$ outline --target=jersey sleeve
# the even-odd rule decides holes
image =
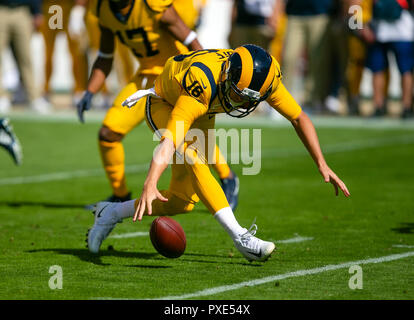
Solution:
[[[301,107],[300,107],[296,101],[288,91],[281,81],[278,84],[271,94],[266,100],[269,104],[272,107],[290,121],[295,119],[299,116],[302,111]]]
[[[173,2],[173,0],[144,0],[145,3],[148,8],[152,11],[157,13],[164,12],[167,8],[171,6]]]
[[[187,94],[188,93],[184,92],[178,99],[171,113],[167,123],[167,127],[161,139],[167,138],[173,141],[176,148],[182,144],[185,136],[195,120],[207,113],[208,107]]]

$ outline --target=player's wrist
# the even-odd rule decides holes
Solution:
[[[84,99],[91,100],[94,94],[94,93],[89,90],[86,90],[84,93]]]
[[[148,190],[152,190],[157,189],[157,180],[154,178],[150,178],[148,179],[144,182],[143,189]]]
[[[327,163],[323,160],[319,161],[317,161],[317,165],[319,170],[322,171],[327,169],[328,167]]]
[[[194,31],[190,31],[190,32],[187,36],[183,42],[183,43],[185,46],[189,46],[193,41],[197,39],[197,33]]]

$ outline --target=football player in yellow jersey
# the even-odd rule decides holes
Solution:
[[[137,92],[124,101],[123,105],[134,108],[146,105],[146,117],[149,128],[160,133],[161,141],[153,157],[150,167],[140,198],[120,203],[101,202],[97,205],[94,225],[88,233],[88,249],[94,253],[98,252],[101,244],[118,222],[125,218],[133,217],[133,221],[141,220],[144,214],[151,215],[170,215],[192,211],[195,203],[200,199],[232,239],[236,247],[247,260],[265,261],[275,249],[274,243],[255,238],[256,224],[249,229],[241,227],[237,221],[221,188],[209,170],[208,162],[212,160],[208,151],[203,148],[212,137],[209,129],[214,128],[215,114],[224,112],[234,117],[244,117],[251,113],[261,101],[265,100],[275,109],[290,121],[316,164],[325,182],[332,182],[337,196],[339,188],[347,198],[350,194],[346,186],[328,166],[322,153],[314,126],[310,120],[286,89],[281,81],[280,67],[274,58],[263,49],[254,45],[245,45],[234,50],[201,50],[175,56],[169,59],[161,75],[157,78],[153,89]],[[158,180],[173,158],[171,183],[168,190],[159,191],[157,187]],[[193,140],[187,136],[191,129],[204,133]]]
[[[174,7],[181,18],[188,27],[193,30],[197,27],[200,21],[199,20],[202,10],[205,6],[207,0],[174,0]]]
[[[70,22],[72,17],[73,11],[77,4],[84,5],[83,0],[63,0],[58,3],[53,0],[43,0],[42,3],[43,9],[43,13],[45,17],[49,16],[49,8],[52,6],[57,4],[62,7],[62,13],[63,29],[51,29],[47,22],[43,23],[41,30],[45,44],[45,72],[44,95],[48,98],[50,94],[50,82],[53,70],[53,57],[56,38],[60,31],[64,31],[66,35],[69,50],[72,60],[72,71],[74,79],[74,86],[73,90],[74,100],[80,101],[77,97],[79,97],[85,89],[87,81],[88,65],[86,53],[82,49],[81,41],[70,34]]]
[[[162,71],[166,61],[172,55],[188,52],[187,46],[192,50],[197,50],[202,48],[197,39],[196,33],[188,28],[177,13],[173,5],[173,0],[92,0],[91,9],[98,18],[101,30],[100,50],[89,80],[87,90],[83,98],[77,106],[79,118],[83,122],[83,113],[90,108],[93,95],[100,90],[112,66],[114,46],[114,38],[118,37],[120,41],[130,48],[139,61],[140,67],[130,83],[119,93],[112,106],[108,111],[99,132],[99,146],[104,168],[110,181],[113,193],[107,200],[112,202],[130,200],[131,194],[126,185],[124,163],[124,150],[121,142],[124,136],[144,120],[145,106],[128,110],[122,107],[122,102],[129,96],[139,89],[152,88],[155,79]],[[238,196],[238,178],[230,169],[217,147],[216,155],[220,160],[214,166],[222,183],[223,188],[233,209],[237,206]]]
[[[135,73],[136,69],[134,58],[128,47],[124,46],[117,37],[115,40],[115,47],[114,58],[116,63],[114,68],[117,74],[117,78],[119,83],[123,88],[131,79]],[[98,18],[92,14],[90,9],[91,1],[89,1],[85,16],[85,21],[88,37],[88,45],[91,56],[96,57],[100,46],[100,30]],[[112,101],[109,101],[110,93],[106,84],[104,84],[101,90],[101,93],[104,98],[103,105],[107,107],[111,105]]]

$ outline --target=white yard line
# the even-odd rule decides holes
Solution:
[[[402,248],[414,248],[414,245],[404,245],[396,244],[391,247]]]
[[[414,121],[402,121],[396,118],[374,119],[359,117],[317,116],[309,115],[316,127],[337,128],[359,128],[376,130],[393,129],[402,130],[414,130]],[[248,117],[240,119],[232,118],[223,114],[216,116],[216,124],[219,125],[231,126],[239,128],[242,127],[275,128],[282,127],[291,127],[291,123],[287,120],[283,118],[277,120],[271,119],[266,116],[260,116]],[[20,112],[15,110],[8,116],[12,119],[34,122],[80,123],[74,111],[56,111],[55,113],[44,116],[36,113],[25,110]],[[89,110],[86,121],[89,123],[101,123],[105,115],[103,111]]]
[[[101,168],[99,169],[93,169],[77,170],[65,172],[58,172],[52,173],[33,176],[26,176],[4,178],[0,179],[0,185],[14,185],[32,183],[41,183],[46,182],[63,180],[67,180],[75,178],[81,178],[97,176],[104,176],[105,174],[104,170]],[[136,173],[145,172],[149,168],[149,164],[139,164],[137,165],[130,165],[125,167],[125,171],[128,173]]]
[[[356,265],[374,264],[388,262],[402,259],[414,256],[414,251],[404,253],[391,255],[375,258],[352,261],[333,265],[328,265],[316,268],[300,270],[272,276],[242,282],[223,286],[215,287],[191,293],[173,296],[167,296],[146,300],[179,300],[204,297],[221,293],[264,284],[275,281],[317,274],[346,268]],[[99,299],[106,300],[104,299],[137,300],[133,298],[123,298],[100,297],[91,299]]]
[[[147,232],[131,232],[133,233],[116,234],[109,236],[108,238],[120,239],[123,238],[129,238],[138,237],[147,236],[150,234]]]
[[[297,236],[296,237],[288,239],[282,240],[277,240],[274,242],[279,243],[286,244],[293,243],[297,243],[307,241],[313,240],[315,238],[311,237],[307,237]]]
[[[414,144],[414,135],[401,135],[403,136],[390,137],[378,139],[372,139],[347,142],[329,145],[325,145],[323,148],[325,154],[329,154],[374,148],[382,146],[399,145]],[[2,178],[0,180],[0,186],[5,185],[15,185],[31,183],[40,183],[52,181],[67,180],[75,178],[80,178],[105,175],[103,169],[98,169],[93,169],[77,170],[66,172],[58,172],[32,176],[26,176]],[[261,150],[261,158],[285,158],[293,156],[306,156],[308,153],[305,148],[298,148],[296,149],[269,149]],[[145,172],[150,165],[146,163],[144,164],[130,165],[126,167],[126,173],[136,173]]]
[[[329,271],[332,271],[340,269],[348,268],[354,265],[374,264],[388,262],[406,258],[414,256],[414,251],[375,258],[359,260],[333,265],[328,265],[321,267],[310,269],[300,270],[286,273],[243,282],[230,285],[215,287],[191,293],[173,296],[166,296],[153,299],[151,300],[176,300],[196,298],[213,295],[229,291],[240,289],[247,287],[251,287],[285,279],[317,274]]]

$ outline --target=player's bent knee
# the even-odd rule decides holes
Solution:
[[[186,213],[190,212],[194,209],[195,203],[191,201],[185,200],[165,190],[160,191],[169,201],[165,202],[158,200],[153,201],[152,206],[153,215],[165,215],[169,216],[173,215]]]
[[[184,202],[186,203],[183,203],[182,209],[182,213],[186,213],[191,212],[194,208],[195,205],[194,204],[189,202]]]
[[[191,212],[194,208],[194,203],[186,201],[175,196],[173,196],[168,200],[171,201],[169,210],[165,210],[168,212],[168,215],[172,215],[186,213]]]
[[[113,131],[110,129],[104,126],[99,130],[99,132],[98,136],[100,141],[113,142],[117,142],[122,140],[124,136],[124,135],[121,134]]]

